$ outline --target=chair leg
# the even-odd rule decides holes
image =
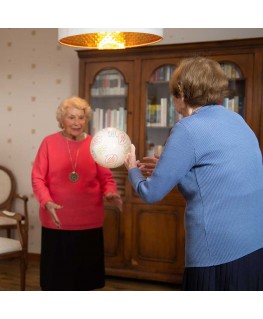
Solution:
[[[9,227],[7,230],[7,237],[10,238],[11,238],[11,229]]]
[[[21,257],[20,262],[20,289],[21,291],[25,291],[26,285],[26,270],[27,268],[26,255],[25,255]]]

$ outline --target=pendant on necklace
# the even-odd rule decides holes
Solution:
[[[79,175],[74,171],[70,173],[69,176],[69,180],[72,182],[77,182],[79,179]]]

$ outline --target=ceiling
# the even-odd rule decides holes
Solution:
[[[263,37],[263,28],[163,28],[164,35],[164,39],[158,43],[158,45],[167,44],[182,43],[203,42],[207,41],[228,40],[233,39],[252,38]]]

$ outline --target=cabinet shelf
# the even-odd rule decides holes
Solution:
[[[147,129],[160,130],[169,130],[174,127],[172,126],[156,126],[146,125],[147,127]]]
[[[127,96],[123,94],[122,95],[110,94],[107,95],[105,94],[101,95],[91,95],[91,98],[95,99],[99,99],[118,98],[125,99]]]

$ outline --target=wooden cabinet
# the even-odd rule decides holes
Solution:
[[[135,145],[138,159],[155,150],[161,151],[169,134],[171,128],[180,117],[175,111],[169,90],[169,79],[172,72],[182,58],[198,55],[206,56],[218,61],[228,75],[230,92],[222,102],[241,114],[256,134],[262,146],[263,136],[262,122],[263,116],[262,76],[263,66],[263,38],[254,39],[174,45],[152,46],[122,50],[107,50],[103,51],[87,50],[77,51],[79,58],[79,95],[87,99],[93,108],[101,109],[103,126],[108,126],[111,122],[107,122],[105,113],[113,111],[114,114],[124,110],[124,128]],[[110,275],[151,280],[163,281],[181,284],[184,266],[184,212],[185,202],[181,195],[176,188],[160,202],[153,205],[146,204],[138,196],[132,188],[127,178],[127,171],[123,166],[112,170],[118,185],[119,190],[124,200],[124,210],[122,214],[105,203],[105,223],[104,230],[106,273]],[[94,133],[91,123],[90,134]]]

